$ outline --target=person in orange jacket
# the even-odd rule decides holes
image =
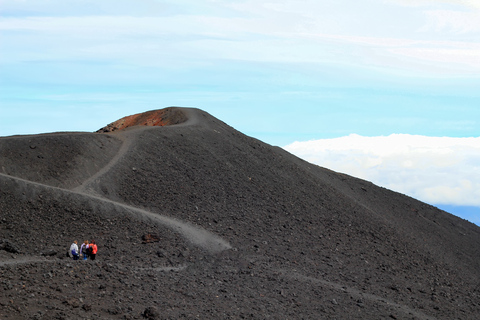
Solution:
[[[95,240],[92,240],[88,247],[89,251],[90,251],[89,256],[91,260],[95,260],[98,248],[95,242]]]

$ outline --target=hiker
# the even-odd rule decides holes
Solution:
[[[92,240],[88,247],[87,252],[91,260],[95,260],[97,252],[97,245],[95,244],[95,240]]]
[[[87,251],[89,244],[88,240],[85,240],[84,243],[82,243],[80,250],[81,253],[83,257],[83,260],[87,260],[88,253],[87,252]]]
[[[79,253],[78,248],[77,241],[75,240],[70,247],[70,252],[73,258],[73,260],[78,260],[79,258]]]

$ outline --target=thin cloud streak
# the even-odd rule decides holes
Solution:
[[[399,34],[386,36],[379,25],[388,23],[382,19],[369,19],[371,14],[365,7],[358,5],[358,15],[348,24],[340,24],[332,19],[319,19],[317,15],[339,17],[353,13],[339,10],[339,6],[330,6],[310,1],[275,1],[267,3],[255,1],[245,1],[241,3],[215,2],[230,14],[222,17],[213,9],[211,1],[201,7],[200,13],[186,12],[152,12],[153,16],[129,16],[127,10],[111,15],[48,16],[30,17],[6,17],[0,20],[0,28],[10,52],[1,56],[4,63],[51,59],[61,59],[68,56],[74,59],[117,59],[123,62],[144,65],[159,65],[158,53],[169,62],[180,65],[186,61],[202,59],[209,62],[219,59],[265,62],[353,64],[359,66],[374,66],[389,69],[405,69],[411,72],[452,75],[477,75],[480,71],[480,42],[472,40],[474,34],[480,32],[480,11],[473,9],[467,12],[448,10],[431,10],[426,3],[423,18]],[[388,3],[380,4],[378,10],[393,11],[395,7]],[[176,52],[177,60],[164,51],[168,48],[168,52]],[[25,50],[30,45],[38,50]],[[407,22],[410,13],[403,13]],[[53,6],[56,1],[48,1]],[[459,33],[467,34],[460,38]],[[19,40],[23,42],[18,48]],[[381,16],[380,12],[373,17]]]

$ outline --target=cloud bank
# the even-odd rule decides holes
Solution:
[[[352,134],[341,138],[325,139],[301,142],[295,142],[284,147],[288,151],[314,164],[371,181],[376,184],[398,192],[403,193],[430,204],[443,204],[480,207],[480,137],[470,138],[430,137],[425,136],[402,134],[394,134],[387,136],[368,137]]]
[[[9,50],[0,60],[6,63],[52,60],[106,60],[137,65],[159,66],[182,65],[185,60],[212,61],[219,59],[260,62],[271,61],[287,63],[295,62],[352,64],[390,69],[403,69],[423,73],[469,75],[478,75],[480,64],[476,58],[480,52],[480,44],[477,39],[480,31],[480,7],[473,1],[380,1],[369,0],[366,5],[348,0],[340,0],[334,5],[309,0],[301,1],[287,0],[267,1],[245,0],[240,2],[220,1],[165,1],[159,2],[150,0],[132,3],[125,1],[70,1],[68,6],[64,0],[24,1],[2,0],[3,16],[0,20],[0,31]],[[414,3],[416,8],[408,7]]]

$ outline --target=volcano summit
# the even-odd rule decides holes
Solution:
[[[166,108],[120,119],[94,133],[58,133],[0,138],[0,319],[379,319],[480,319],[480,227],[424,203],[365,181],[310,164],[281,149],[246,136],[199,109]],[[99,248],[96,261],[73,261],[64,254],[75,239],[80,243],[94,238]]]

